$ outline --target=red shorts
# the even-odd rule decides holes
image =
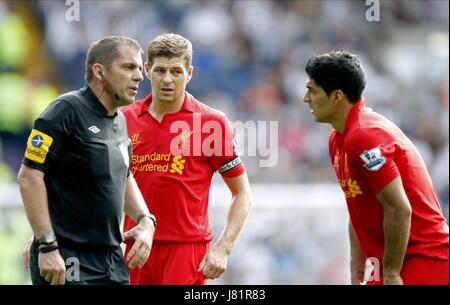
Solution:
[[[197,271],[201,261],[206,254],[209,246],[209,242],[181,243],[162,242],[154,241],[152,247],[150,255],[145,265],[141,268],[136,267],[133,269],[129,269],[131,285],[204,285],[206,282],[204,274]],[[129,244],[126,249],[125,258],[131,248],[132,244]]]
[[[447,260],[437,259],[417,256],[415,257],[409,257],[405,259],[402,268],[401,275],[404,285],[449,285],[449,261]],[[367,285],[383,285],[383,280],[381,275],[380,281],[369,281]]]

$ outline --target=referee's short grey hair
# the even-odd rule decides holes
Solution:
[[[120,46],[128,46],[133,48],[137,50],[143,55],[143,51],[138,41],[132,38],[124,36],[109,36],[97,41],[93,42],[89,48],[87,52],[85,70],[85,82],[90,83],[93,79],[93,73],[92,68],[95,63],[99,63],[107,67],[110,67],[112,62],[119,55],[118,50]]]

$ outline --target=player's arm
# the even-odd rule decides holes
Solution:
[[[366,257],[364,253],[363,253],[361,249],[352,225],[351,221],[349,221],[349,227],[350,253],[350,260],[351,282],[352,285],[359,285],[364,282],[364,277]]]
[[[25,165],[22,165],[18,174],[18,182],[27,217],[33,231],[35,237],[39,238],[46,233],[54,233],[49,214],[47,192],[44,180],[44,173],[39,170],[31,168]],[[65,284],[65,265],[64,261],[60,255],[58,250],[46,253],[40,253],[38,258],[40,271],[41,276],[45,277],[46,281],[51,282],[51,284]]]
[[[127,179],[125,193],[125,213],[133,219],[137,224],[135,227],[123,234],[124,240],[133,239],[134,243],[126,259],[130,268],[138,267],[142,267],[146,261],[149,255],[151,250],[155,226],[151,218],[156,219],[150,213],[143,197],[132,174],[131,173]]]
[[[226,225],[220,236],[215,244],[209,252],[203,259],[199,267],[200,272],[202,269],[207,279],[214,279],[220,277],[226,269],[227,265],[227,258],[234,246],[242,229],[246,222],[251,204],[251,193],[248,179],[245,172],[238,176],[233,178],[222,177],[223,178],[232,194],[232,200],[231,205],[228,211]]]
[[[411,215],[412,211],[409,201],[403,187],[400,176],[398,176],[377,193],[377,198],[383,206],[384,214],[383,224],[384,232],[384,246],[383,269],[383,276],[384,284],[402,284],[402,280],[400,274],[410,234]]]

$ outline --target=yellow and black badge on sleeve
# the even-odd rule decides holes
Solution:
[[[53,141],[53,138],[46,134],[37,130],[33,129],[28,139],[25,154],[25,158],[36,162],[42,164],[44,163],[50,147]]]

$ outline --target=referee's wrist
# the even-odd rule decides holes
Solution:
[[[59,246],[56,240],[55,242],[54,242],[50,244],[44,244],[38,245],[38,250],[49,247],[56,247],[54,246],[58,247]]]
[[[148,219],[152,222],[155,228],[156,228],[157,225],[156,218],[154,215],[150,214],[143,214],[139,216],[136,222],[137,225],[139,225],[139,224],[142,220],[147,218]]]
[[[55,251],[59,249],[58,245],[55,243],[52,244],[43,246],[38,248],[39,253],[43,253],[43,254]]]

